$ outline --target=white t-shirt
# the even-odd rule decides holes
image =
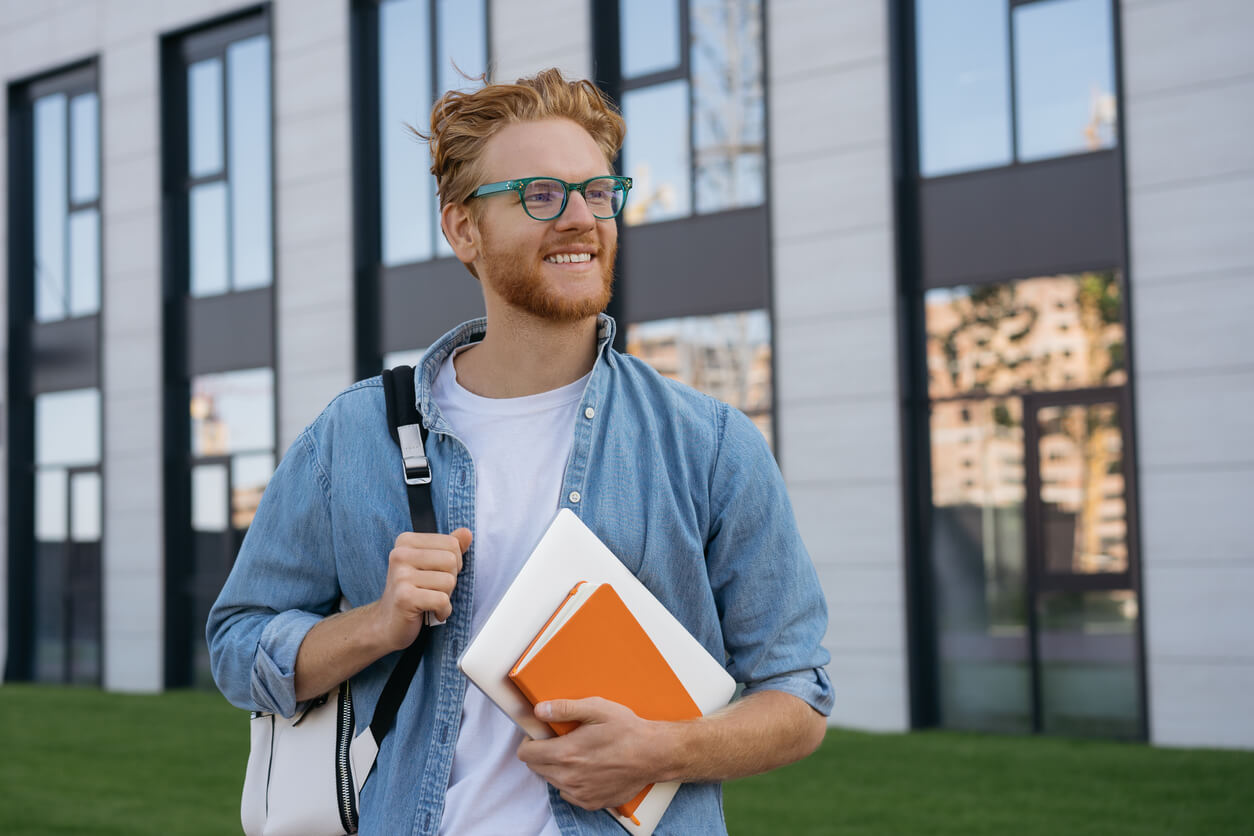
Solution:
[[[444,362],[433,384],[432,395],[456,437],[465,443],[474,463],[475,514],[474,518],[475,584],[472,636],[477,634],[557,511],[566,462],[572,445],[574,424],[588,376],[558,389],[521,398],[491,399],[475,395],[458,384],[453,362],[456,352]],[[467,686],[441,828],[441,834],[515,834],[522,836],[560,836],[552,814],[545,782],[517,759],[516,750],[524,737],[510,719],[473,686]]]

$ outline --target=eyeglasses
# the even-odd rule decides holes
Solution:
[[[590,178],[580,183],[570,183],[553,177],[532,177],[481,185],[470,195],[471,199],[507,191],[516,192],[525,211],[531,218],[541,221],[548,221],[560,217],[566,207],[570,192],[575,191],[581,192],[594,218],[605,220],[615,218],[621,212],[632,183],[631,178],[610,175]]]

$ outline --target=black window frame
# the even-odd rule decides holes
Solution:
[[[40,395],[80,389],[95,389],[99,399],[100,456],[96,464],[63,467],[68,473],[96,473],[103,481],[105,469],[101,323],[105,305],[103,290],[104,240],[101,207],[104,188],[102,118],[98,60],[93,57],[9,84],[7,96],[8,136],[8,337],[6,442],[8,499],[7,568],[7,648],[4,681],[34,681],[36,674],[35,654],[37,608],[35,465],[35,398]],[[96,208],[100,232],[97,259],[99,305],[94,313],[41,322],[36,321],[35,259],[34,106],[37,99],[56,94],[66,95],[66,211]],[[74,203],[72,178],[73,152],[70,102],[83,93],[95,93],[97,100],[96,150],[97,192],[94,200]],[[85,556],[94,566],[96,617],[92,626],[99,646],[99,667],[94,684],[102,684],[106,661],[103,627],[102,545],[107,522],[103,489],[100,501],[101,536]],[[64,682],[72,681],[70,653],[66,653]],[[67,528],[66,544],[73,545],[71,528]],[[71,502],[67,494],[67,517]]]
[[[162,189],[163,451],[165,570],[164,678],[166,687],[185,687],[195,684],[193,642],[203,642],[205,624],[194,624],[192,600],[195,577],[191,523],[191,471],[200,458],[193,456],[190,419],[191,383],[196,376],[266,367],[272,371],[273,435],[277,462],[280,417],[276,306],[278,289],[275,76],[271,6],[267,4],[248,8],[161,35],[161,155]],[[190,175],[187,70],[192,63],[219,56],[226,73],[226,52],[231,43],[264,34],[270,41],[268,76],[269,89],[271,282],[266,286],[197,297],[190,293],[190,258],[189,199],[192,187],[205,182],[229,181],[230,163],[223,118],[223,166],[218,174],[197,178]],[[229,110],[229,91],[224,84],[223,112]]]

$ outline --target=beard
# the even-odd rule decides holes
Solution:
[[[595,254],[595,262],[600,268],[600,280],[594,288],[575,296],[562,293],[543,272],[544,263],[520,264],[518,253],[485,249],[482,275],[491,276],[491,288],[510,306],[547,321],[559,323],[577,322],[596,316],[606,308],[612,295],[614,265],[617,247],[616,241],[609,249],[602,247]]]

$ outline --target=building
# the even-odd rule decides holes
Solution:
[[[1254,5],[1236,0],[554,0],[550,2],[391,0],[169,0],[62,0],[8,5],[0,15],[0,75],[6,86],[3,315],[0,645],[6,680],[67,681],[138,692],[206,683],[203,620],[278,456],[338,389],[416,351],[479,308],[478,290],[439,237],[424,150],[404,126],[421,127],[434,97],[485,70],[506,80],[552,65],[595,80],[620,103],[630,127],[620,167],[634,179],[615,303],[625,347],[747,410],[773,444],[829,601],[835,724],[882,731],[932,726],[1142,739],[1158,744],[1254,747],[1254,545],[1253,343],[1243,329],[1254,313],[1254,51]]]

